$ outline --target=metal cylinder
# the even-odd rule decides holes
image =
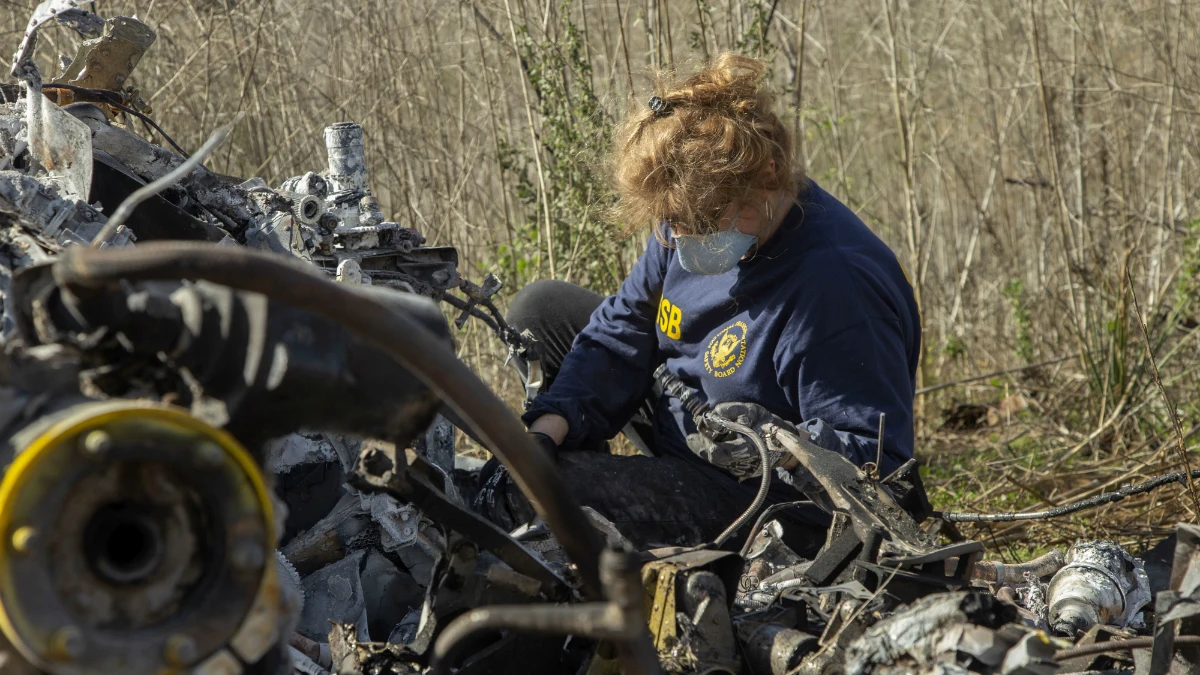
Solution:
[[[1123,627],[1137,610],[1149,600],[1145,574],[1130,555],[1114,542],[1108,541],[1078,542],[1067,554],[1067,565],[1056,573],[1048,588],[1049,623],[1052,631],[1057,635],[1075,638],[1093,626],[1102,623]]]
[[[275,543],[273,506],[269,490],[252,456],[230,436],[177,408],[144,402],[118,400],[74,404],[13,434],[8,442],[20,451],[0,481],[0,531],[13,534],[0,557],[0,630],[24,660],[53,675],[82,675],[119,672],[134,675],[204,668],[209,659],[229,659],[231,650],[244,662],[255,663],[276,645],[270,629],[285,623],[278,576],[268,556]]]
[[[746,621],[738,624],[736,629],[743,648],[743,653],[753,675],[785,675],[797,668],[803,658],[817,650],[819,646],[818,638],[812,635],[776,624]]]
[[[324,135],[328,158],[329,178],[334,191],[357,189],[370,193],[366,183],[368,174],[365,161],[364,140],[362,127],[358,123],[344,122],[325,127]]]
[[[313,195],[294,193],[281,193],[291,204],[291,210],[296,221],[301,224],[312,227],[316,227],[324,210],[322,200]]]

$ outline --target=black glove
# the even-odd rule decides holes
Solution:
[[[507,531],[511,531],[518,526],[531,521],[536,515],[530,503],[517,487],[508,470],[493,456],[480,470],[478,489],[473,504],[475,511]],[[553,462],[557,462],[558,446],[549,436],[539,432],[531,432],[530,436],[535,443]]]
[[[723,469],[740,479],[761,475],[763,467],[759,452],[750,440],[711,422],[701,422],[698,433],[688,434],[687,445],[693,452],[710,463]],[[795,426],[774,415],[758,404],[741,402],[720,403],[713,409],[712,414],[749,427],[761,435],[763,426],[770,423],[795,434]],[[785,453],[783,448],[764,438],[768,450],[769,468],[773,468]]]

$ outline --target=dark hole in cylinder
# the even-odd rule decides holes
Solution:
[[[303,203],[302,208],[302,213],[307,220],[315,220],[319,215],[319,204],[314,200],[308,200]]]
[[[102,580],[119,585],[139,583],[152,575],[162,561],[164,550],[163,534],[160,526],[147,506],[128,503],[114,503],[99,509],[90,520],[85,531],[84,552],[93,570]]]

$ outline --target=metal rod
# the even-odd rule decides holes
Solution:
[[[1145,636],[1128,639],[1106,641],[1055,651],[1053,660],[1057,662],[1087,656],[1109,652],[1128,651],[1152,647],[1154,640],[1154,636]],[[1174,644],[1189,646],[1200,645],[1200,636],[1177,636]]]
[[[885,425],[886,419],[886,413],[880,412],[879,417],[877,443],[877,454],[875,464],[875,472],[878,477],[882,472],[881,467],[884,444]]]
[[[1003,585],[1024,583],[1025,573],[1030,573],[1039,578],[1047,576],[1056,572],[1066,564],[1065,557],[1062,550],[1057,548],[1044,555],[1023,563],[1008,564],[998,561],[979,561],[974,566],[971,579]]]

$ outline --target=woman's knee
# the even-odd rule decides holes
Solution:
[[[521,289],[514,297],[510,304],[505,320],[517,330],[530,330],[537,334],[549,325],[561,325],[565,318],[569,324],[579,323],[569,319],[574,315],[586,312],[583,323],[603,298],[598,294],[568,282],[547,279],[532,282]]]

